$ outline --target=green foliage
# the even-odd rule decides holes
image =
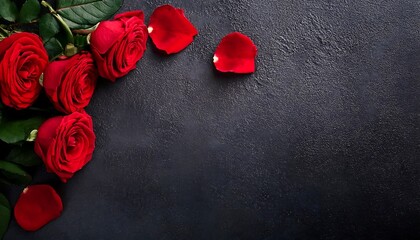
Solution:
[[[40,165],[42,162],[40,158],[36,155],[34,151],[33,145],[32,143],[28,143],[21,146],[15,146],[10,152],[5,159],[5,161],[12,162],[18,164],[22,166],[29,167]]]
[[[54,60],[54,59],[63,54],[64,49],[60,42],[57,38],[53,37],[43,44],[48,53],[50,62],[51,61]]]
[[[40,18],[39,25],[39,32],[44,42],[46,42],[60,32],[60,27],[56,19],[52,14],[48,13],[47,13]]]
[[[40,117],[32,117],[34,118],[24,119],[26,120],[2,121],[0,124],[0,140],[1,140],[9,144],[13,144],[25,141],[28,137],[30,134],[32,130],[37,129],[42,123],[45,119]]]
[[[20,166],[14,163],[9,162],[5,161],[0,161],[0,172],[2,177],[8,181],[14,184],[21,185],[27,185],[31,182],[32,178],[30,174],[29,174]]]
[[[87,50],[89,46],[87,42],[87,35],[75,35],[74,38],[75,41],[74,45],[80,50],[82,49]]]
[[[50,61],[54,60],[56,58],[60,55],[63,54],[64,49],[62,45],[58,39],[57,38],[60,34],[60,26],[58,22],[54,16],[50,13],[47,13],[40,18],[39,25],[39,31],[40,35],[42,38],[44,43],[44,47],[45,47],[48,53]]]
[[[0,193],[0,235],[0,239],[2,239],[4,235],[7,230],[10,221],[11,213],[11,207],[9,203],[9,202],[4,195]]]
[[[15,22],[18,17],[19,14],[18,9],[14,1],[10,0],[0,0],[0,17],[5,19],[6,20],[11,22]]]
[[[57,0],[57,12],[64,20],[67,25],[72,29],[84,29],[89,28],[101,21],[108,19],[118,11],[122,4],[123,0]]]
[[[29,23],[34,20],[38,18],[38,16],[40,13],[40,5],[38,0],[26,0],[21,9],[19,15],[19,22],[22,23]]]

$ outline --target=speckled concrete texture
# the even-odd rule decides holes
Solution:
[[[351,240],[420,239],[420,2],[416,0],[218,0],[198,1],[126,0],[122,11],[142,9],[148,19],[155,7],[167,3],[184,9],[187,16],[200,31],[193,44],[178,55],[165,56],[156,51],[151,44],[136,70],[114,84],[102,81],[98,87],[88,111],[94,118],[97,137],[97,148],[91,163],[66,184],[60,184],[55,177],[40,170],[34,182],[52,183],[62,195],[65,208],[61,217],[36,233],[25,233],[13,220],[5,239],[63,240],[84,239],[167,240],[172,239],[199,240],[307,240],[324,239]],[[240,31],[250,36],[258,47],[257,73],[249,75],[226,75],[217,73],[212,65],[212,55],[221,37],[233,31]],[[10,193],[15,201],[18,193]]]

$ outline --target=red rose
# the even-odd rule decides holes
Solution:
[[[0,42],[0,95],[4,104],[15,109],[23,109],[29,107],[37,98],[41,90],[39,79],[45,68],[48,63],[48,56],[40,38],[36,34],[21,32],[23,33],[16,33],[5,39]]]
[[[144,23],[144,15],[142,11],[133,11],[124,13],[115,16],[114,20],[104,21],[99,24],[96,30],[91,33],[90,42],[91,48],[101,76],[105,78],[113,81],[117,78],[121,77],[125,75],[136,67],[136,63],[141,59],[146,48],[147,34],[147,29]]]
[[[66,113],[71,113],[76,111],[80,111],[89,104],[95,88],[98,75],[91,53],[86,52],[74,55],[70,58],[63,60],[54,61],[47,66],[44,76],[44,87],[47,95],[54,105],[57,110]]]
[[[93,131],[93,125],[91,117],[86,113],[75,112],[66,116],[59,116],[49,119],[42,124],[38,130],[34,149],[36,153],[44,162],[48,171],[57,174],[64,183],[86,164],[91,160],[95,145],[95,135]]]

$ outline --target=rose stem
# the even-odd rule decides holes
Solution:
[[[42,0],[41,4],[45,7],[47,7],[52,15],[58,20],[63,27],[66,33],[67,38],[68,42],[69,43],[74,44],[74,37],[70,28],[69,27],[61,17],[52,7],[49,3],[44,0]]]

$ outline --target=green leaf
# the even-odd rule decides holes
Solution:
[[[45,119],[43,118],[37,117],[33,117],[35,118],[30,118],[25,120],[11,121],[5,121],[0,123],[0,140],[10,144],[21,142],[26,140],[30,134],[32,130],[37,129],[42,124]]]
[[[38,0],[26,0],[22,7],[20,11],[19,18],[19,22],[22,23],[28,23],[32,21],[37,18],[40,12],[40,4]]]
[[[9,202],[5,196],[1,193],[0,194],[0,205],[2,205],[10,209],[11,208]]]
[[[88,46],[89,46],[87,42],[87,35],[75,35],[74,38],[75,44],[74,44],[78,49],[82,49],[87,50]]]
[[[55,17],[51,16],[53,15],[49,13],[47,13],[40,18],[39,25],[39,32],[44,42],[46,42],[60,32],[60,27]]]
[[[62,54],[64,50],[60,42],[57,38],[54,37],[50,39],[45,43],[44,42],[44,46],[47,51],[49,56],[49,60],[51,61],[53,60]]]
[[[4,161],[0,161],[0,171],[5,178],[9,181],[16,184],[21,185],[26,185],[30,183],[32,179],[32,178],[23,168],[16,164],[9,162]]]
[[[33,148],[33,144],[26,144],[22,146],[17,146],[11,150],[11,151],[5,159],[5,161],[12,162],[26,167],[30,167],[39,165],[43,162],[42,161],[35,153]]]
[[[4,204],[0,204],[0,239],[3,239],[3,237],[6,232],[9,225],[10,220],[11,212],[9,201],[2,195],[4,194],[0,194],[2,199],[1,201],[3,202],[4,200],[7,205],[7,206]]]
[[[8,0],[0,0],[0,17],[1,17],[8,21],[12,22],[16,21],[16,20],[18,16],[18,9],[14,1]]]
[[[58,0],[57,5],[57,12],[64,20],[68,26],[72,29],[85,29],[93,26],[99,22],[110,18],[114,14],[118,11],[122,4],[122,0]]]
[[[0,188],[7,188],[13,185],[12,183],[5,179],[1,178],[0,179]]]

